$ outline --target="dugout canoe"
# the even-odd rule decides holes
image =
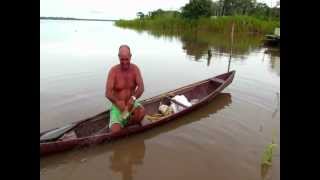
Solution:
[[[213,99],[233,81],[235,75],[235,71],[232,71],[201,81],[173,90],[151,98],[146,99],[141,102],[145,109],[146,114],[150,115],[158,113],[158,108],[160,103],[170,105],[170,103],[179,103],[170,98],[176,95],[184,95],[189,100],[195,99],[199,100],[195,104],[169,116],[166,116],[154,121],[149,121],[145,118],[141,124],[132,125],[124,128],[120,131],[116,133],[111,133],[108,127],[109,119],[109,110],[98,114],[92,117],[57,128],[40,133],[40,156],[42,156],[65,151],[78,147],[93,145],[109,141],[147,130],[174,120],[179,117],[207,103]]]

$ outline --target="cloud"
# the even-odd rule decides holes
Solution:
[[[168,0],[141,0],[137,1],[129,0],[118,0],[116,1],[104,0],[45,0],[40,0],[40,16],[65,16],[69,17],[92,18],[121,19],[119,18],[127,19],[136,17],[136,13],[140,11],[146,13],[160,8],[165,9],[178,9],[182,6],[188,2],[188,0],[174,0],[176,1]]]

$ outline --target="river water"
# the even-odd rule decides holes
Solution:
[[[219,179],[223,180],[244,179],[248,180],[265,179],[280,179],[280,54],[279,49],[262,46],[261,37],[252,34],[240,35],[235,34],[232,55],[230,61],[230,35],[205,32],[171,36],[150,32],[125,29],[114,26],[112,22],[40,20],[40,132],[91,116],[106,110],[111,105],[104,97],[106,77],[110,68],[118,63],[117,52],[120,44],[129,44],[132,52],[132,63],[139,65],[145,85],[145,91],[141,99],[147,98],[201,80],[232,70],[236,70],[234,81],[215,99],[210,103],[173,122],[146,132],[116,141],[89,148],[79,149],[46,157],[40,159],[40,177],[47,180],[56,179],[80,180],[95,179],[135,179],[139,180],[156,179]],[[278,145],[273,156],[272,166],[266,170],[262,170],[260,163],[265,148],[271,141],[273,134]],[[207,54],[209,49],[212,55]]]

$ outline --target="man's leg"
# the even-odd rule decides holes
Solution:
[[[121,113],[120,111],[116,106],[112,105],[110,113],[109,127],[112,133],[120,131],[123,125],[124,124],[120,124],[123,123],[121,117]]]
[[[145,115],[145,111],[143,107],[144,106],[140,106],[136,107],[136,108],[131,115],[130,120],[130,124],[136,124],[140,123],[143,119]]]

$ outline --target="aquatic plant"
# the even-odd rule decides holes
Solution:
[[[273,154],[277,145],[275,142],[275,133],[273,133],[272,142],[266,146],[265,150],[262,156],[261,163],[262,166],[272,166],[272,162]]]

